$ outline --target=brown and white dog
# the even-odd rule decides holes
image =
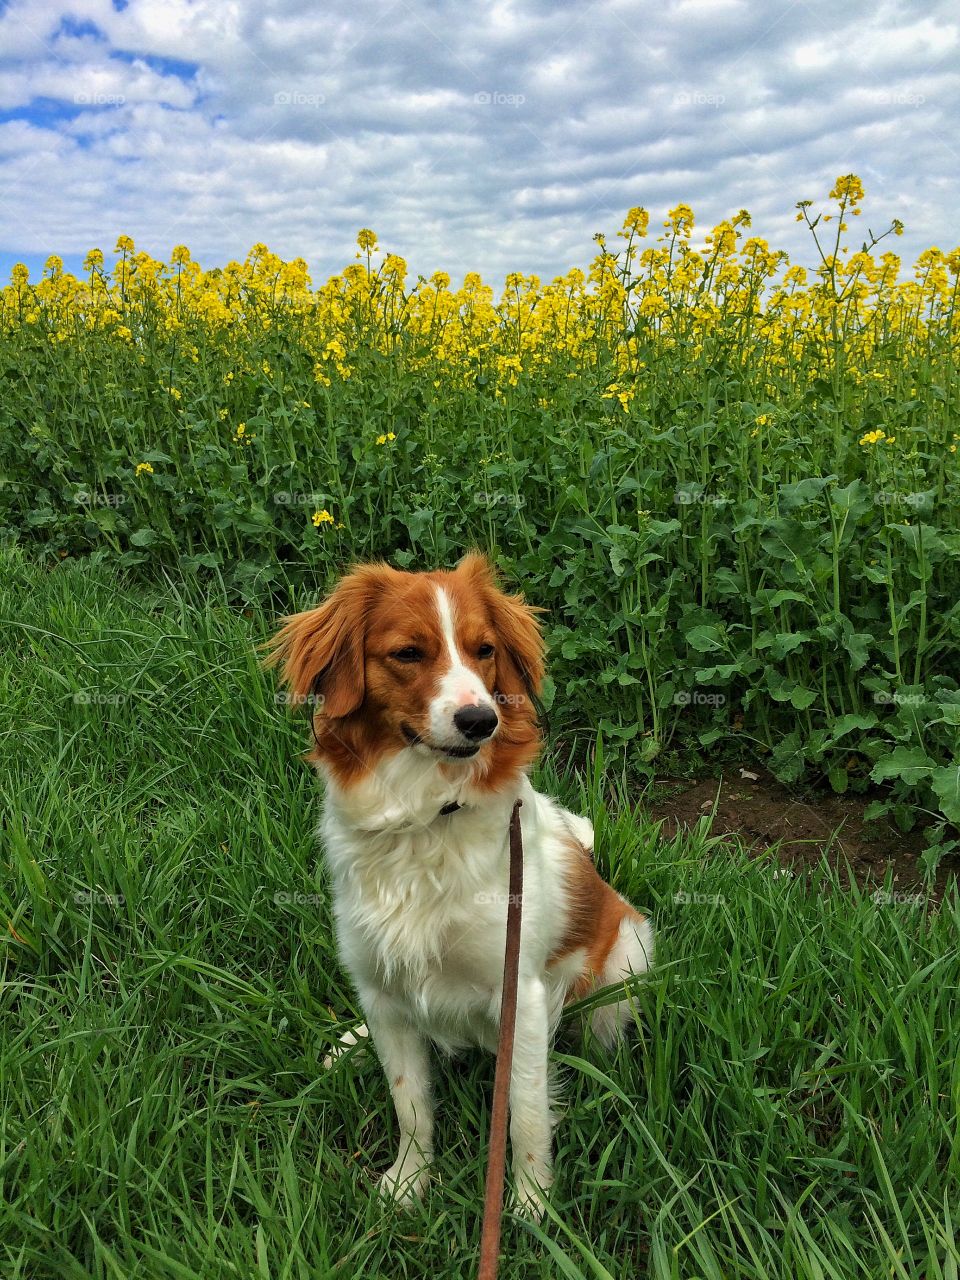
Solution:
[[[531,692],[539,693],[544,673],[544,649],[535,609],[499,590],[487,559],[471,553],[452,571],[408,573],[378,563],[359,567],[318,607],[289,618],[272,643],[271,663],[278,663],[295,701],[315,700],[313,761],[325,782],[326,798],[320,832],[330,870],[340,955],[355,984],[370,1033],[391,1089],[400,1128],[399,1152],[381,1185],[400,1200],[423,1194],[429,1175],[433,1138],[428,1039],[450,1051],[470,1044],[497,1050],[508,891],[508,823],[515,800],[521,798],[524,888],[516,1033],[510,1092],[512,1157],[519,1207],[538,1215],[551,1180],[551,1119],[547,1075],[549,1045],[564,1003],[649,968],[654,940],[650,923],[601,879],[592,864],[593,826],[534,789],[526,776],[541,743]],[[593,1029],[606,1044],[615,1043],[630,1013],[625,998],[593,1011]]]

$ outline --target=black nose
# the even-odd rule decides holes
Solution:
[[[482,706],[467,706],[457,711],[453,718],[454,726],[470,741],[480,741],[491,736],[499,724],[497,713],[491,708]]]

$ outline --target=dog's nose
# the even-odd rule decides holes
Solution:
[[[457,729],[470,741],[480,741],[491,736],[498,726],[499,721],[496,712],[490,707],[474,705],[464,707],[457,711],[453,718],[453,722]]]

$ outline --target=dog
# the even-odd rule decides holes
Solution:
[[[508,889],[508,826],[514,803],[519,798],[524,857],[524,886],[515,1041],[509,1096],[514,1195],[518,1209],[539,1218],[552,1180],[548,1051],[564,1004],[649,969],[654,941],[650,922],[600,878],[592,862],[593,825],[533,788],[527,776],[542,743],[536,704],[544,677],[544,644],[535,608],[502,591],[488,559],[471,552],[453,570],[407,573],[378,562],[353,569],[318,607],[288,618],[271,643],[267,664],[279,666],[293,700],[311,709],[314,745],[308,756],[326,784],[320,834],[330,872],[339,954],[356,988],[367,1024],[341,1038],[344,1050],[369,1032],[391,1090],[399,1127],[398,1157],[381,1180],[382,1191],[403,1202],[424,1195],[434,1151],[428,1041],[452,1052],[474,1044],[496,1053],[502,988]],[[591,1028],[605,1045],[615,1046],[630,1016],[626,987],[619,1000],[593,1010]]]

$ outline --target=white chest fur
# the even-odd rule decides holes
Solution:
[[[334,881],[334,903],[341,957],[359,987],[376,988],[401,1000],[411,1015],[435,1040],[449,1045],[476,1042],[490,1046],[495,1031],[502,977],[509,876],[508,823],[513,804],[519,793],[524,844],[524,915],[521,952],[521,969],[542,975],[565,922],[560,885],[550,877],[551,863],[559,864],[564,826],[562,811],[521,777],[514,793],[474,794],[466,772],[458,785],[437,777],[437,769],[425,770],[414,761],[407,777],[381,773],[345,793],[328,782],[321,836]],[[440,809],[455,799],[464,806],[450,816],[440,816]]]

